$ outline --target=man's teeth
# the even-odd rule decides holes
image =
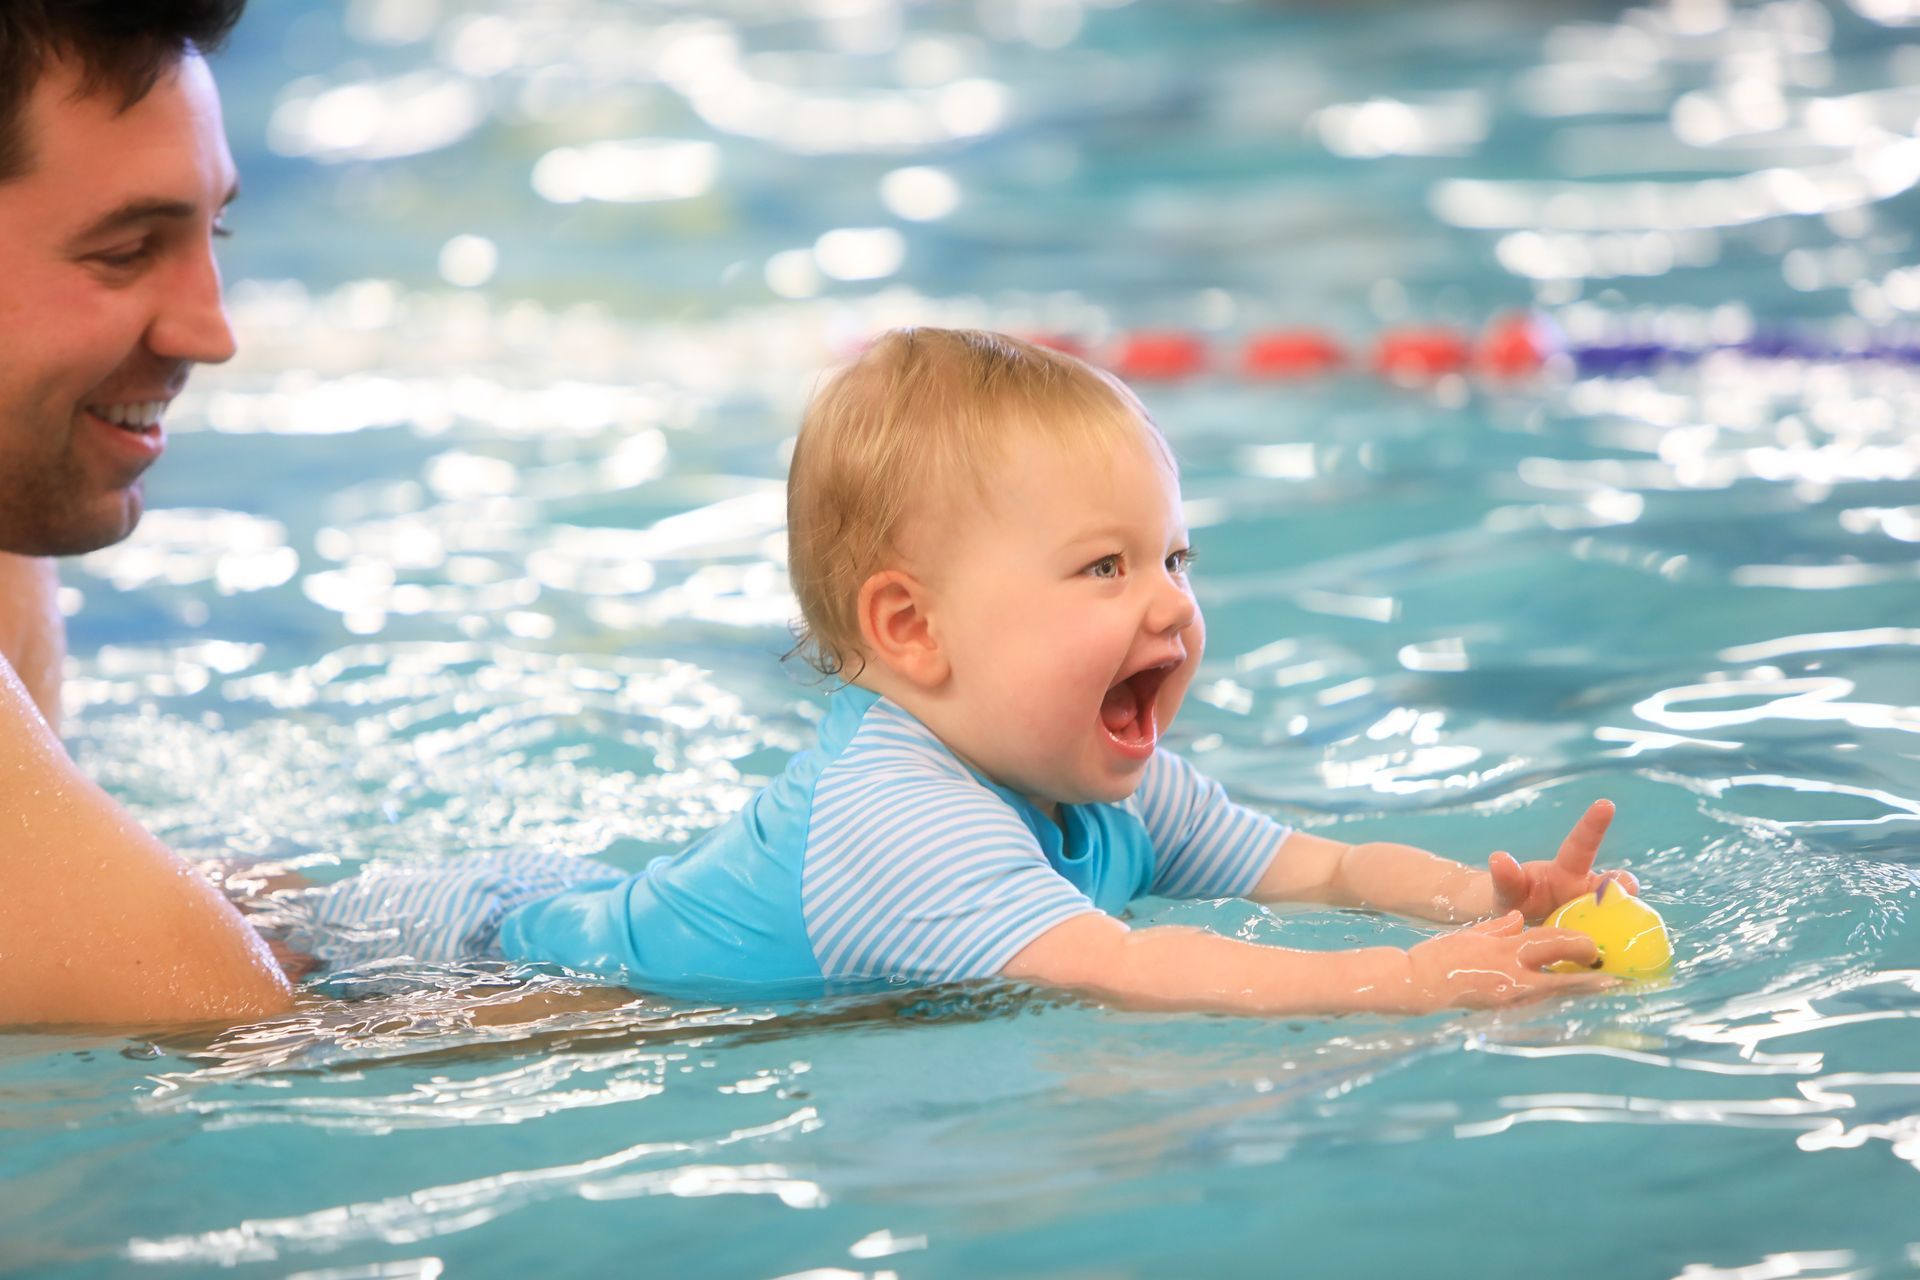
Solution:
[[[166,400],[92,407],[92,412],[104,419],[117,425],[142,429],[150,428],[159,424],[167,406]]]

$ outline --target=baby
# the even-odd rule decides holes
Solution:
[[[634,875],[589,860],[527,854],[366,873],[317,897],[315,951],[336,966],[401,955],[425,962],[486,957],[557,965],[667,996],[787,995],[991,977],[1083,990],[1135,1006],[1268,1013],[1404,1012],[1496,1004],[1609,984],[1599,973],[1550,971],[1555,962],[1595,963],[1594,943],[1572,931],[1523,927],[1610,877],[1637,889],[1627,873],[1591,870],[1613,807],[1596,802],[1550,862],[1522,863],[1496,852],[1483,872],[1402,844],[1343,842],[1292,830],[1239,804],[1160,744],[1199,666],[1205,633],[1191,586],[1177,464],[1140,402],[1117,380],[1067,356],[993,333],[923,329],[889,332],[826,386],[805,415],[789,477],[790,568],[802,612],[801,652],[844,686],[831,695],[818,741],[731,821]],[[1115,915],[1141,896],[1322,903],[1474,925],[1412,946],[1320,953],[1249,943],[1186,927],[1130,928]]]

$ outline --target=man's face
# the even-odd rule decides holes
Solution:
[[[0,186],[0,550],[37,555],[79,554],[114,542],[130,534],[142,512],[141,476],[165,449],[164,410],[183,388],[193,363],[226,361],[234,352],[212,246],[236,181],[214,84],[203,59],[190,55],[166,72],[148,95],[122,114],[116,93],[77,96],[75,70],[57,63],[43,75],[27,104],[25,123],[33,157],[30,171]]]

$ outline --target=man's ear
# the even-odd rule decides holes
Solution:
[[[928,610],[931,595],[926,586],[902,571],[888,570],[871,575],[861,586],[857,606],[862,642],[870,659],[919,688],[930,689],[945,681],[951,667],[933,631]]]

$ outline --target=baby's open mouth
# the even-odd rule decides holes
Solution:
[[[1157,739],[1157,693],[1174,668],[1172,664],[1143,669],[1107,690],[1100,712],[1101,722],[1109,734],[1123,746],[1151,748]]]

